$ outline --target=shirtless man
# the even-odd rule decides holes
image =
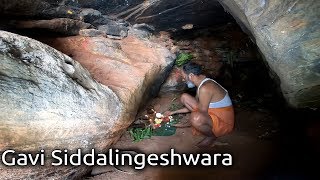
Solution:
[[[170,115],[182,113],[187,113],[191,112],[190,118],[190,122],[193,128],[193,134],[201,133],[206,136],[202,141],[198,143],[197,147],[206,147],[211,145],[215,141],[216,137],[222,136],[232,131],[234,126],[234,112],[233,108],[232,103],[228,94],[228,91],[215,81],[206,77],[206,76],[201,74],[201,67],[194,63],[189,63],[183,66],[183,71],[182,75],[189,88],[197,87],[197,93],[196,98],[186,93],[182,94],[181,101],[185,107],[181,109],[174,111],[167,111],[164,115]]]

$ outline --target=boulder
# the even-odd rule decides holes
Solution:
[[[7,32],[0,31],[0,54],[1,58],[0,75],[0,152],[9,149],[33,152],[43,149],[50,153],[53,149],[68,149],[69,152],[79,148],[84,152],[94,149],[103,152],[114,142],[115,142],[133,121],[139,107],[150,97],[156,94],[171,68],[174,57],[168,50],[153,43],[139,40],[134,37],[129,37],[121,41],[114,41],[101,37],[85,37],[79,36],[54,39],[49,40],[54,47],[69,55],[68,56],[44,44],[32,39]],[[35,178],[42,179],[68,179],[77,178],[87,173],[90,167],[86,166],[68,167],[63,166],[59,167],[48,166],[16,168],[7,168],[0,164],[0,176],[10,179],[31,179]]]
[[[129,27],[128,34],[129,35],[130,35],[143,39],[149,39],[152,35],[152,33],[145,30],[138,29],[131,27]]]
[[[289,104],[294,107],[301,108],[306,107],[315,108],[320,107],[320,63],[319,59],[320,55],[320,26],[319,22],[320,13],[318,9],[320,8],[320,1],[316,0],[300,1],[280,0],[276,0],[252,2],[244,0],[219,0],[228,12],[229,11],[246,32],[250,33],[263,55],[272,73],[279,79],[283,95]]]
[[[57,19],[45,20],[40,20],[20,21],[14,21],[10,24],[17,28],[22,29],[44,29],[48,30],[52,32],[60,33],[64,35],[78,35],[80,30],[88,28],[92,25],[81,21],[67,18],[55,18]]]
[[[80,19],[84,21],[84,22],[91,23],[97,19],[101,18],[102,16],[101,12],[97,10],[90,8],[85,8],[81,9],[81,10],[79,14]]]
[[[1,109],[0,118],[1,129],[0,134],[0,151],[13,147],[17,150],[31,151],[39,148],[52,149],[59,147],[64,147],[69,149],[82,148],[94,148],[103,149],[111,143],[103,140],[110,136],[109,132],[121,116],[123,106],[115,93],[106,86],[99,84],[90,76],[89,72],[85,69],[76,61],[56,50],[35,40],[7,32],[0,31],[1,45],[0,54],[1,58],[0,75],[1,98],[0,109]]]
[[[98,30],[101,31],[105,32],[107,35],[107,37],[115,39],[122,39],[126,37],[127,37],[128,33],[128,28],[124,26],[116,24],[107,24],[109,25],[104,25],[98,26]]]
[[[79,31],[79,35],[89,37],[96,37],[98,36],[105,37],[107,36],[105,32],[99,30],[93,29],[83,29]]]
[[[142,38],[150,38],[154,31],[155,31],[154,27],[144,23],[142,24],[135,24],[131,27],[129,27],[128,34],[144,39]]]
[[[44,149],[49,152],[55,149],[68,149],[73,150],[78,148],[87,149],[95,148],[102,150],[108,147],[116,138],[117,133],[120,134],[119,128],[116,128],[118,120],[122,118],[123,111],[123,104],[114,92],[107,87],[98,83],[90,76],[89,72],[85,69],[76,61],[56,50],[50,47],[32,39],[0,30],[0,54],[1,58],[0,73],[0,130],[0,151],[11,149],[18,151],[25,151],[34,152]],[[0,166],[0,175],[9,179],[37,177],[41,179],[46,175],[50,174],[54,177],[67,177],[75,171],[77,175],[85,173],[87,168],[83,167],[76,168],[67,168],[62,171],[60,167],[56,169],[51,167],[45,168],[4,168],[2,164]]]

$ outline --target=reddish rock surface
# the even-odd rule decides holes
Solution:
[[[93,78],[102,84],[107,86],[115,92],[122,101],[126,110],[124,121],[119,122],[119,128],[124,129],[131,124],[141,103],[157,91],[157,90],[165,79],[165,75],[170,68],[166,68],[173,62],[174,57],[168,50],[161,46],[148,41],[143,40],[130,36],[120,41],[99,37],[89,37],[73,36],[75,37],[58,38],[47,41],[48,44],[73,58],[89,71]]]

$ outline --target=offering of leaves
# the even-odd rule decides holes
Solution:
[[[186,53],[182,53],[178,55],[177,59],[175,64],[180,67],[181,66],[185,64],[190,61],[193,57],[191,54]]]
[[[176,133],[176,128],[172,126],[173,121],[174,123],[174,118],[171,116],[165,116],[160,113],[156,113],[155,111],[155,117],[153,122],[151,119],[150,124],[152,125],[153,129],[153,136],[170,136]]]
[[[152,125],[153,129],[155,129],[161,127],[161,124],[166,123],[170,123],[168,122],[173,121],[173,117],[171,116],[165,116],[160,113],[156,113],[155,111],[155,116],[154,118],[150,118],[149,120],[151,125]]]
[[[148,114],[143,117],[144,120],[149,120],[150,124],[146,126],[143,128],[132,128],[128,130],[134,142],[138,142],[144,139],[148,139],[152,136],[170,136],[174,134],[175,134],[176,128],[172,125],[176,123],[177,123],[177,121],[174,117],[170,116],[164,116],[163,114],[159,113],[152,109],[148,109]]]
[[[132,137],[134,142],[138,142],[144,139],[148,139],[151,138],[152,134],[152,130],[150,126],[149,126],[145,128],[133,128],[129,130],[129,132],[131,136]]]

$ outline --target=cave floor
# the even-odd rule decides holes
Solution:
[[[100,179],[153,179],[192,179],[196,178],[209,179],[255,179],[265,173],[276,156],[274,155],[276,143],[272,141],[277,135],[277,125],[272,117],[272,113],[265,109],[259,109],[254,110],[235,106],[236,120],[235,130],[230,134],[226,136],[218,138],[211,148],[201,149],[195,146],[203,137],[199,136],[193,136],[190,127],[186,128],[177,128],[176,134],[172,136],[153,136],[149,139],[143,140],[137,143],[133,142],[127,131],[116,144],[112,148],[117,148],[123,150],[134,150],[145,153],[168,153],[172,147],[178,152],[191,153],[201,152],[216,153],[230,153],[233,157],[233,163],[232,167],[215,166],[203,168],[199,167],[147,167],[142,170],[134,171],[133,168],[123,171],[110,167],[100,167],[94,170],[96,175],[88,178],[97,180]],[[153,99],[150,103],[157,112],[163,112],[167,110],[172,103],[179,103],[178,94],[167,94]],[[180,122],[185,122],[188,118],[188,114],[181,116]],[[145,113],[141,110],[140,114]]]

